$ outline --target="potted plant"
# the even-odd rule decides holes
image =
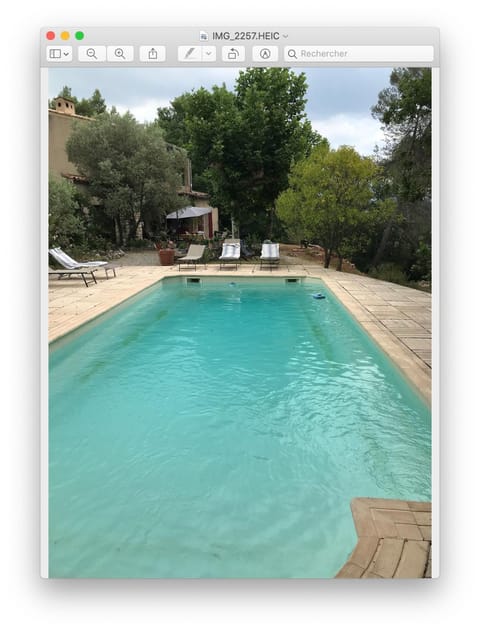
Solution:
[[[157,250],[159,258],[160,265],[165,266],[172,266],[174,263],[174,259],[175,253],[174,244],[165,233],[155,237],[155,246]]]

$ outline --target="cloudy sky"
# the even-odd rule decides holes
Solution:
[[[171,100],[182,93],[203,87],[208,88],[225,83],[228,89],[233,89],[239,68],[85,68],[69,69],[55,68],[49,70],[49,98],[55,97],[65,85],[71,86],[72,94],[79,98],[89,98],[97,87],[109,106],[113,105],[122,113],[128,110],[141,122],[155,120],[157,107],[168,106]],[[371,116],[370,108],[377,102],[378,93],[389,84],[390,68],[309,68],[294,70],[306,73],[308,87],[306,112],[315,130],[327,138],[334,149],[342,144],[353,145],[361,155],[372,155],[375,145],[383,145],[383,135],[378,121]]]

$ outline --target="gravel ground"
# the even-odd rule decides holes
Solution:
[[[143,266],[158,265],[159,263],[157,252],[153,250],[130,251],[124,253],[126,254],[115,260],[119,266]],[[280,258],[283,263],[299,264],[303,263],[308,264],[321,264],[322,260],[318,257],[307,254],[305,250],[293,245],[285,245],[281,244],[280,249]]]
[[[124,252],[126,253],[115,261],[120,266],[148,266],[159,265],[159,259],[156,250],[152,250],[132,251]]]

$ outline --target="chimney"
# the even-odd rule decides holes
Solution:
[[[75,115],[75,106],[74,102],[70,99],[62,97],[57,97],[55,100],[55,111],[70,115]]]
[[[191,162],[189,158],[186,158],[184,170],[184,185],[185,189],[188,193],[192,191],[192,171]]]

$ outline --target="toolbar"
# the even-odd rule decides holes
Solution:
[[[255,30],[250,29],[238,30],[186,28],[120,27],[93,27],[89,29],[46,28],[41,31],[41,66],[69,65],[74,66],[164,65],[173,66],[203,65],[214,64],[219,66],[272,65],[361,65],[367,63],[378,65],[439,65],[439,30],[432,28],[359,28],[355,29],[296,27],[291,28]]]

